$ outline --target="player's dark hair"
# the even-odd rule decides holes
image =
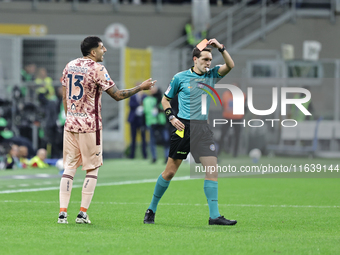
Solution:
[[[102,41],[99,37],[93,36],[89,36],[84,39],[81,44],[81,51],[83,55],[84,56],[88,56],[93,48],[97,48],[98,47],[100,42],[102,42]]]
[[[201,56],[201,52],[197,47],[195,47],[192,52],[192,58],[195,57],[199,58]],[[202,50],[202,51],[206,51],[211,52],[212,50],[213,49],[207,47]]]

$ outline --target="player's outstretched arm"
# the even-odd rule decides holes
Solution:
[[[120,90],[115,86],[111,87],[110,89],[106,90],[107,94],[108,94],[117,101],[119,101],[128,98],[142,90],[148,90],[158,81],[152,81],[152,78],[151,78],[141,83],[143,84],[138,85],[131,89],[126,89]]]
[[[210,39],[207,44],[212,46],[220,50],[222,55],[222,56],[225,62],[225,64],[220,67],[218,71],[222,76],[223,76],[230,72],[231,69],[235,66],[234,62],[229,54],[226,50],[224,46],[221,44],[214,38],[215,39]]]

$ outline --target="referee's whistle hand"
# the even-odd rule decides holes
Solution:
[[[171,123],[177,130],[182,131],[184,130],[185,126],[181,121],[176,118],[173,118],[171,121]]]

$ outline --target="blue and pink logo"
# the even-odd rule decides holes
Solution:
[[[207,93],[206,94],[202,94],[201,97],[202,101],[201,106],[201,113],[202,115],[206,115],[207,113],[207,95],[208,94],[212,99],[214,101],[215,105],[217,105],[216,101],[213,95],[210,91],[203,87],[206,87],[212,91],[217,97],[222,107],[222,102],[220,97],[215,89],[209,85],[205,84],[206,83],[199,82],[198,84],[198,88],[202,90]]]
[[[204,89],[204,85],[205,86],[211,90],[217,97],[218,98],[221,105],[222,107],[222,102],[220,97],[215,89],[209,85],[205,84],[206,83],[199,82],[198,85],[199,89],[200,89],[207,93],[212,99],[214,101],[215,105],[217,105],[216,101],[212,94],[211,93],[211,92],[206,89]]]

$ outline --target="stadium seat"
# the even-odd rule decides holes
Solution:
[[[334,125],[334,140],[335,148],[333,149],[338,150],[340,149],[340,122],[336,122]]]
[[[334,135],[335,123],[337,122],[331,121],[322,121],[320,124],[317,139],[318,137],[318,149],[320,150],[324,150],[329,151],[334,149],[334,138],[333,140]]]
[[[267,150],[271,153],[285,155],[305,155],[314,157],[318,147],[318,131],[321,120],[320,117],[317,121],[307,121],[299,122],[296,127],[282,127],[280,141],[278,145],[268,145]]]

